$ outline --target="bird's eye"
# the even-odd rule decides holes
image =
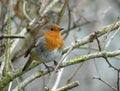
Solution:
[[[53,28],[51,28],[51,31],[53,31]]]

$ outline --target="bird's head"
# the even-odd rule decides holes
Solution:
[[[45,24],[47,25],[43,26],[42,30],[47,30],[44,32],[48,32],[46,31],[51,32],[59,32],[65,28],[61,28],[59,25],[53,24]]]
[[[64,42],[62,38],[61,33],[60,31],[64,29],[62,28],[58,25],[54,24],[49,24],[47,25],[43,28],[47,28],[49,30],[46,32],[44,32],[44,35],[46,39],[46,44],[48,49],[51,51],[57,48],[57,49],[61,49],[63,46]]]

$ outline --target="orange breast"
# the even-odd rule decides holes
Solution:
[[[55,49],[61,49],[62,48],[64,43],[60,33],[53,33],[55,32],[51,33],[47,32],[48,33],[44,33],[44,34],[46,38],[46,46],[49,51],[53,51]]]

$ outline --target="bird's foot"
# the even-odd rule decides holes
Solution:
[[[58,64],[58,62],[54,60],[55,61],[53,61],[55,66],[59,65]]]
[[[47,64],[43,63],[45,67],[48,71],[49,75],[51,71],[54,70],[54,67],[46,65]]]

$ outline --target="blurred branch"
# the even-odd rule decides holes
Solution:
[[[8,91],[11,91],[12,86],[13,82],[10,82],[9,84]]]
[[[53,6],[50,8],[49,9],[44,15],[42,15],[42,14],[46,8],[51,2],[51,0],[43,0],[41,3],[40,9],[38,13],[40,14],[40,16],[44,16]]]
[[[83,66],[84,62],[80,64],[79,65],[71,74],[69,78],[68,76],[67,83],[67,84],[71,82],[71,81],[76,75],[79,71],[82,66]]]
[[[67,4],[68,16],[68,31],[70,29],[71,23],[71,12],[69,2]]]
[[[24,80],[21,84],[15,87],[12,91],[18,91],[22,89],[28,84],[35,79],[37,79],[35,78],[40,76],[38,75],[42,73],[40,72],[41,73],[37,72],[36,73],[32,75],[28,78]]]
[[[57,24],[59,25],[63,15],[65,11],[66,7],[68,3],[68,0],[64,0],[64,4],[61,10],[58,14],[58,17],[56,23]]]
[[[22,22],[25,18],[24,19],[24,14],[21,8],[20,1],[21,0],[18,0],[15,5],[11,5],[14,6],[13,11],[14,9],[15,16],[19,18],[18,19],[22,20],[20,21]]]
[[[90,23],[97,22],[95,21],[86,21],[86,22],[79,24],[74,26],[74,24],[71,28],[70,27],[68,31],[68,29],[63,31],[62,34],[65,34],[67,31],[67,33],[71,30],[73,30],[77,28],[81,27]]]
[[[103,57],[106,55],[108,56],[106,57],[112,57],[120,55],[120,50],[116,50],[118,51],[108,52],[103,51],[90,54],[76,57],[66,62],[64,62],[60,65],[59,69],[65,67],[76,64],[86,61],[91,59]],[[22,69],[19,69],[15,71],[15,72],[8,75],[4,77],[0,80],[0,89],[1,89],[7,85],[10,83],[8,82],[10,82],[16,78],[22,75],[28,71],[28,69],[26,72],[22,72]],[[35,79],[45,75],[49,73],[49,71],[47,70],[38,70],[38,71],[30,76],[24,80],[21,84],[24,83],[25,87],[29,82],[31,82]],[[29,69],[29,70],[37,66],[35,64],[33,65],[35,66],[31,65],[32,68]],[[51,72],[55,70],[53,69],[50,70]],[[22,84],[21,87],[24,87]],[[23,82],[27,81],[26,82],[26,83]]]
[[[102,82],[108,86],[113,90],[116,91],[120,91],[110,85],[109,83],[98,77],[93,77],[93,79],[96,79]]]
[[[65,62],[67,58],[69,53],[72,51],[73,47],[71,47],[62,57],[55,68],[54,67],[54,72],[52,74],[50,79],[49,80],[48,87],[49,87],[51,83],[54,78],[55,73],[57,72],[62,62]],[[63,71],[65,69],[60,70]],[[52,89],[54,90],[53,87]],[[61,73],[62,75],[62,72]],[[59,81],[60,83],[60,80]]]
[[[40,12],[42,18],[54,5],[60,0],[52,0],[52,2],[45,8],[43,12]]]
[[[5,64],[5,61],[2,60],[5,60],[5,56],[1,56],[0,59],[0,81],[3,76],[3,72]]]
[[[114,4],[115,4],[115,5],[119,10],[120,8],[120,0],[111,0],[111,3]]]
[[[120,28],[118,28],[112,36],[111,36],[106,45],[105,48],[106,50],[108,48],[111,42],[118,33],[120,30]]]
[[[112,30],[114,27],[119,21],[119,17],[117,17],[117,18],[112,24],[109,28],[103,39],[103,42],[104,44],[107,39],[108,35]],[[118,27],[118,29],[119,29],[119,28]]]
[[[3,77],[0,81],[0,89],[4,88],[6,86],[12,81],[16,78],[22,75],[23,74],[22,69],[20,70],[16,70],[15,73],[11,73],[6,76]]]
[[[10,70],[10,63],[9,65],[10,61],[10,51],[11,43],[11,39],[7,39],[6,46],[6,55],[5,66],[5,70],[4,74],[6,75],[9,74]],[[11,34],[11,21],[12,23],[11,19],[12,11],[11,5],[8,10],[8,21],[7,25],[8,23],[7,28],[7,35],[10,36]],[[9,3],[9,5],[10,5],[10,4]]]
[[[23,6],[23,12],[26,18],[30,21],[32,21],[32,20],[26,12],[26,3],[28,2],[24,1]]]
[[[8,39],[8,38],[12,39],[17,38],[23,38],[21,39],[26,38],[24,36],[16,35],[1,35],[0,38],[0,40],[4,39]]]
[[[67,4],[68,18],[68,26],[67,30],[69,30],[65,32],[65,31],[63,32],[67,34],[65,36],[64,39],[66,39],[69,33],[71,25],[71,12],[69,2]],[[63,33],[62,32],[62,34],[63,34]]]
[[[1,0],[2,6],[1,4],[2,8],[1,6],[2,9],[1,9],[0,22],[2,25],[0,29],[1,32],[5,32],[3,30],[5,27],[4,23],[5,25],[5,19],[7,12],[7,5],[9,4],[9,0]]]

